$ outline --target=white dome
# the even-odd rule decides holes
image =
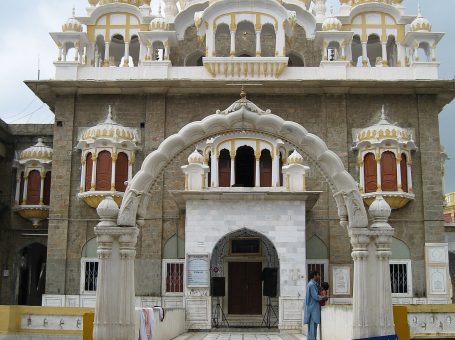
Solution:
[[[431,32],[432,26],[428,19],[422,16],[421,11],[419,5],[418,14],[418,15],[411,24],[411,30],[414,32]]]
[[[72,17],[68,19],[66,23],[62,26],[62,31],[65,32],[82,32],[82,26],[79,21],[75,18],[75,10],[73,7],[73,10]]]
[[[130,141],[136,144],[137,140],[137,137],[134,129],[125,127],[123,125],[119,124],[112,120],[112,116],[111,107],[109,107],[109,113],[105,121],[94,126],[90,128],[83,132],[79,141],[92,142],[98,139],[108,139],[120,141]]]
[[[295,149],[292,154],[289,156],[287,160],[288,164],[299,164],[303,165],[303,158]]]
[[[30,160],[34,160],[38,161],[42,163],[49,163],[52,161],[53,149],[49,147],[44,144],[42,138],[39,138],[37,143],[21,152],[19,156],[19,162],[22,164]]]
[[[342,24],[340,20],[332,15],[325,19],[322,25],[323,32],[324,31],[340,31],[342,27]]]
[[[204,161],[204,157],[196,150],[193,151],[188,158],[188,163],[191,164],[202,164]]]

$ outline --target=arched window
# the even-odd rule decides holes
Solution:
[[[110,152],[106,151],[101,151],[98,155],[97,159],[96,174],[96,185],[95,189],[98,191],[111,191],[111,179],[112,161]]]
[[[411,259],[411,253],[409,247],[402,241],[394,237],[393,236],[391,246],[391,257],[389,262],[390,270],[391,291],[393,295],[392,296],[400,297],[412,296],[412,282]]]
[[[164,60],[165,50],[164,45],[162,41],[156,41],[154,42],[153,43],[152,48],[154,52],[154,54],[152,57],[152,59],[158,61],[162,61]]]
[[[352,54],[352,61],[354,65],[354,66],[361,67],[362,65],[362,58],[361,60],[362,54],[362,47],[360,38],[358,35],[354,35],[352,42],[352,46],[351,50]]]
[[[317,270],[321,275],[321,282],[328,281],[328,249],[325,243],[317,236],[313,235],[306,243],[306,255],[307,269],[308,273]]]
[[[236,186],[251,187],[255,187],[255,156],[253,148],[249,146],[242,146],[237,149],[235,159],[235,182]]]
[[[115,168],[116,166],[115,177],[115,187],[116,191],[124,192],[126,188],[125,182],[128,181],[128,157],[124,152],[120,152],[117,157],[116,163]]]
[[[377,58],[382,58],[382,47],[381,42],[379,36],[373,34],[368,37],[367,48],[367,54],[369,62],[371,67],[375,67],[378,60],[380,59]]]
[[[51,171],[48,171],[44,180],[43,197],[43,201],[44,205],[49,205],[50,203],[50,199],[51,181]]]
[[[425,62],[430,62],[431,60],[431,52],[430,45],[426,42],[421,42],[419,45],[417,53],[419,59],[414,61]]]
[[[132,60],[133,64],[134,65],[131,65],[131,60],[130,63],[129,67],[134,66],[138,66],[139,60],[140,46],[139,39],[137,35],[133,35],[131,38],[129,49],[129,54]]]
[[[38,170],[31,170],[28,176],[27,197],[26,204],[29,205],[39,205],[40,201],[41,182],[41,178],[40,173]]]
[[[97,256],[97,245],[96,238],[91,238],[83,247],[81,257],[81,282],[80,293],[92,293],[96,291],[97,284],[98,270],[99,264]]]
[[[230,55],[230,51],[231,37],[229,26],[226,24],[221,24],[217,26],[215,36],[215,52],[217,57],[227,57]]]
[[[265,149],[261,151],[260,162],[260,186],[263,187],[271,187],[272,185],[272,159],[270,154],[270,150]]]
[[[208,183],[207,183],[208,185],[206,186],[211,187],[211,152],[209,152],[208,155],[208,164],[207,164],[209,168],[208,175],[207,173],[208,179]]]
[[[237,56],[242,56],[251,57],[256,55],[256,34],[254,25],[250,22],[246,21],[241,21],[237,26],[235,38],[235,50]]]
[[[92,177],[93,165],[92,154],[90,153],[89,152],[86,156],[86,162],[85,182],[85,186],[84,190],[86,191],[90,191],[91,189],[91,183]]]
[[[225,149],[224,149],[220,151],[220,153],[218,161],[218,173],[219,187],[229,187],[230,185],[231,160],[230,157],[229,151]]]
[[[104,66],[103,65],[105,54],[105,43],[104,36],[99,34],[96,38],[95,47],[95,66],[98,67]]]
[[[24,180],[25,182],[24,176],[24,172],[21,172],[20,181],[20,187],[19,200],[19,204],[25,204],[23,194],[24,196]]]
[[[404,192],[408,192],[408,187],[407,168],[407,158],[405,154],[403,152],[401,155],[400,167],[401,175],[401,181],[402,189]]]
[[[382,191],[397,191],[397,167],[396,158],[394,153],[389,151],[385,151],[387,152],[382,153],[381,160],[381,187]]]
[[[125,53],[125,44],[123,36],[116,34],[111,39],[111,43],[110,41],[109,48],[110,62],[112,66],[120,66],[121,61]]]
[[[393,67],[397,66],[397,60],[398,58],[397,53],[398,55],[397,49],[397,45],[395,37],[391,34],[388,38],[387,43],[387,58],[388,66]]]
[[[282,170],[283,164],[283,153],[281,152],[280,151],[279,156],[279,186],[283,186],[283,174]]]
[[[266,24],[262,26],[262,28],[260,36],[261,50],[261,56],[264,57],[273,57],[275,56],[276,44],[276,36],[274,26],[271,24]]]
[[[376,192],[377,190],[377,165],[375,157],[373,153],[369,153],[364,156],[364,177],[365,187],[364,189],[365,193]]]

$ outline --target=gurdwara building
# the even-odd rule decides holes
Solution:
[[[56,45],[54,80],[25,81],[29,88],[55,113],[55,125],[40,129],[29,125],[3,127],[2,172],[5,197],[0,251],[2,255],[1,303],[80,307],[95,306],[99,262],[104,253],[98,245],[94,229],[99,219],[95,209],[109,196],[120,206],[119,225],[134,211],[138,232],[134,265],[134,281],[137,306],[185,307],[187,329],[209,329],[218,303],[232,326],[260,325],[268,306],[281,330],[301,330],[304,293],[309,271],[320,270],[322,279],[331,285],[331,304],[352,303],[355,263],[362,259],[361,237],[352,242],[357,213],[372,208],[376,220],[384,217],[391,208],[389,222],[394,231],[379,258],[389,260],[392,302],[402,304],[449,304],[450,281],[447,244],[444,233],[441,157],[438,115],[455,94],[452,82],[439,80],[436,49],[444,34],[435,31],[419,9],[417,15],[406,15],[403,0],[341,0],[338,15],[328,10],[325,0],[165,0],[159,5],[146,0],[89,0],[85,16],[70,18],[50,34]]]

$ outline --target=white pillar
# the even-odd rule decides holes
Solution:
[[[163,60],[169,60],[169,43],[168,39],[166,39],[163,44],[164,48]]]
[[[66,62],[67,60],[67,54],[68,52],[66,48],[64,48],[63,51],[63,62]]]
[[[110,53],[109,48],[110,44],[109,42],[105,42],[105,51],[104,62],[103,66],[107,67],[110,66]]]
[[[94,191],[96,186],[96,165],[97,157],[96,155],[92,155],[92,169],[91,184],[90,191]]]
[[[128,166],[128,181],[132,181],[130,180],[134,177],[133,176],[132,174],[134,161],[130,160],[129,159]]]
[[[261,31],[256,31],[256,57],[260,57],[261,55]]]
[[[124,59],[123,65],[124,67],[128,67],[129,65],[129,42],[125,42]]]
[[[111,191],[116,191],[115,185],[116,167],[117,153],[113,153],[111,158],[112,160],[111,178]]]
[[[397,56],[398,64],[397,66],[405,67],[406,66],[405,57],[405,48],[403,45],[399,44],[397,46]]]
[[[26,205],[27,205],[27,201],[28,187],[28,174],[27,174],[25,175],[24,176],[24,184],[23,195],[22,199],[21,204]]]
[[[231,34],[230,49],[230,55],[233,56],[235,55],[235,38],[236,32],[235,30],[231,30]]]
[[[383,66],[388,66],[387,51],[387,43],[382,42],[381,44],[382,50],[382,54]]]
[[[279,155],[273,156],[272,154],[272,187],[278,187],[280,186],[279,181],[279,172],[280,174],[279,161],[280,157],[279,154],[279,150],[277,148],[276,151],[278,154]]]
[[[230,186],[234,185],[235,183],[235,155],[231,156],[231,161],[230,178]]]
[[[86,188],[85,189],[85,185],[86,167],[86,161],[83,156],[82,158],[81,156],[81,169],[80,186],[80,192],[84,192],[86,190],[90,190]]]
[[[104,340],[109,339],[118,340],[135,338],[135,306],[134,267],[134,261],[136,253],[136,246],[138,231],[137,227],[127,228],[120,227],[115,223],[119,209],[112,197],[108,196],[99,205],[97,209],[100,220],[95,229],[98,247],[97,252],[99,261],[96,298],[96,304],[93,336],[94,340]]]
[[[362,61],[363,67],[368,67],[368,61],[367,46],[367,42],[362,42]]]
[[[151,41],[149,46],[148,47],[148,51],[149,55],[148,59],[151,61],[154,61],[155,60],[154,55],[153,42]]]
[[[364,172],[364,168],[363,159],[361,158],[360,157],[358,161],[359,171],[359,175],[360,183],[361,189],[360,187],[360,192],[363,193],[365,192],[365,185]]]
[[[256,154],[255,167],[255,187],[259,187],[261,186],[260,181],[260,157],[256,157],[258,156]]]
[[[435,49],[433,46],[430,51],[431,53],[431,60],[432,62],[436,62],[436,54]]]
[[[210,186],[217,187],[219,186],[218,173],[218,158],[214,151],[214,153],[210,156],[212,157],[211,162],[211,170],[210,168],[211,173],[211,177],[212,185]]]
[[[80,58],[79,60],[80,48],[80,44],[81,43],[77,42],[74,44],[75,50],[75,54],[74,61],[81,62]]]
[[[40,198],[39,205],[43,205],[44,204],[43,200],[44,188],[44,182],[46,175],[46,173],[44,172],[40,172],[40,177],[41,181],[40,186]]]
[[[408,192],[411,193],[413,192],[412,179],[412,170],[411,172],[412,163],[411,159],[408,159],[407,162],[407,176]]]
[[[58,59],[57,59],[58,61],[62,61],[63,50],[63,46],[64,45],[60,44],[58,46]]]
[[[20,196],[20,184],[21,178],[20,174],[21,172],[19,171],[17,176],[16,177],[16,185],[15,200],[15,204],[18,205],[20,204],[20,199],[22,199],[18,196]]]
[[[377,192],[383,191],[382,190],[381,173],[381,166],[380,162],[381,158],[381,154],[377,153],[376,155],[377,173]]]

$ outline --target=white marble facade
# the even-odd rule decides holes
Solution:
[[[244,228],[256,232],[265,237],[275,246],[279,260],[279,328],[300,330],[302,326],[302,320],[303,300],[306,282],[305,239],[305,201],[300,200],[290,201],[263,201],[259,204],[251,195],[245,194],[244,198],[230,201],[218,200],[202,200],[192,199],[186,201],[186,239],[185,250],[186,254],[211,254],[214,247],[221,238],[228,234]],[[185,288],[185,299],[187,319],[187,328],[192,329],[203,328],[210,328],[211,308],[209,288]]]

